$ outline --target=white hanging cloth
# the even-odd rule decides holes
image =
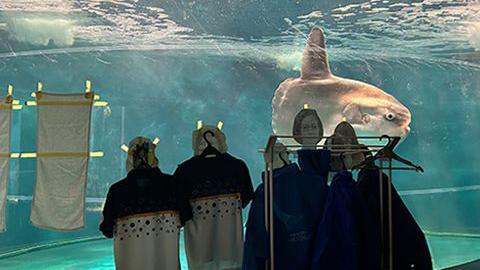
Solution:
[[[0,232],[6,231],[6,204],[7,186],[9,174],[10,148],[11,124],[11,118],[12,104],[8,102],[6,98],[2,98],[0,101]]]
[[[83,228],[85,223],[85,190],[89,157],[89,138],[91,113],[93,102],[94,93],[70,94],[55,94],[42,92],[37,94],[38,129],[37,134],[37,168],[34,193],[30,220],[33,225],[38,227],[59,230],[74,230]]]

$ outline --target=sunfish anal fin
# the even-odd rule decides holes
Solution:
[[[324,34],[321,28],[317,27],[313,27],[309,35],[306,47],[304,49],[302,57],[301,76],[304,79],[308,79],[312,77],[327,77],[331,74],[328,63]]]

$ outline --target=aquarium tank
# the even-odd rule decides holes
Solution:
[[[23,107],[11,112],[10,151],[21,155],[10,159],[6,205],[6,230],[0,234],[0,269],[114,269],[113,242],[103,237],[98,228],[103,204],[108,188],[126,175],[125,162],[127,155],[121,146],[139,135],[159,139],[156,151],[162,171],[173,174],[178,164],[192,156],[192,134],[199,120],[212,126],[222,121],[229,152],[247,163],[255,188],[260,184],[264,161],[259,149],[264,148],[272,132],[272,101],[275,91],[283,80],[300,77],[303,50],[312,27],[319,27],[324,30],[331,72],[337,76],[365,82],[386,91],[411,112],[410,130],[396,149],[397,153],[421,165],[426,172],[395,171],[391,180],[426,236],[435,269],[443,269],[473,262],[480,259],[480,110],[480,2],[464,0],[339,0],[312,1],[308,0],[163,0],[1,0],[0,7],[0,96],[6,95],[10,84],[14,99]],[[35,186],[36,158],[22,157],[21,153],[35,153],[37,149],[37,107],[29,105],[40,81],[45,92],[62,93],[84,93],[86,81],[91,81],[91,89],[104,105],[91,108],[90,151],[103,154],[89,158],[85,205],[85,228],[69,232],[37,228],[30,223],[30,213]],[[181,247],[182,268],[187,270],[184,251]]]

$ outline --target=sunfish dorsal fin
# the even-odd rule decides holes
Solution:
[[[302,59],[301,76],[304,80],[312,77],[326,77],[330,75],[330,71],[328,63],[325,41],[324,34],[321,28],[317,27],[313,27],[309,35],[306,46],[303,52]]]

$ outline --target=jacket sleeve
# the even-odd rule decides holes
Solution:
[[[100,224],[99,229],[107,238],[113,238],[113,231],[115,215],[114,212],[114,204],[113,197],[111,189],[110,189],[107,194],[106,200],[104,206],[102,214],[102,219]]]
[[[174,179],[175,183],[174,184],[176,192],[177,207],[180,213],[180,217],[181,225],[184,226],[187,221],[193,218],[193,212],[190,205],[187,187],[186,179],[182,172],[182,168],[177,168],[174,174]]]
[[[242,185],[241,195],[242,207],[244,208],[255,198],[252,182],[249,171],[247,166],[243,161],[240,170],[240,174]]]

